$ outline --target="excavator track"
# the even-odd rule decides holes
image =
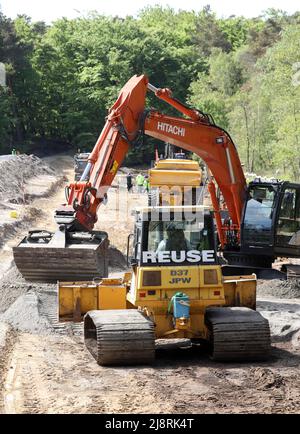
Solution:
[[[265,360],[270,356],[271,345],[269,323],[261,314],[251,309],[244,307],[211,307],[206,310],[205,319],[205,323],[208,328],[210,336],[211,358],[217,361],[246,361]]]
[[[126,310],[99,310],[89,311],[84,318],[84,336],[85,344],[87,348],[96,360],[99,365],[107,366],[112,365],[127,365],[150,364],[154,361],[155,353],[155,346],[154,323],[148,319],[139,311],[135,309],[130,309]]]

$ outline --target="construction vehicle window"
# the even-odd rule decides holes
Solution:
[[[300,202],[300,193],[299,189],[293,188],[286,188],[283,195],[280,209],[279,214],[276,235],[276,244],[282,246],[300,246],[300,208],[299,210]]]
[[[137,260],[139,260],[141,255],[141,241],[140,243],[141,236],[141,232],[140,228],[136,227],[136,232],[135,236],[134,249],[133,257]]]
[[[157,222],[153,221],[149,222],[148,239],[148,243],[147,250],[156,252],[161,251],[174,251],[178,252],[182,251],[199,250],[199,251],[208,250],[212,247],[209,239],[208,229],[195,220],[196,221],[188,221],[184,220],[182,221],[177,221],[165,222],[161,221]]]
[[[276,194],[276,190],[273,186],[267,185],[269,186],[254,186],[250,188],[246,205],[244,221],[244,243],[251,244],[270,244],[272,239],[272,221]]]

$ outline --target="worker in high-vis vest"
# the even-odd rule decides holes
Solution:
[[[144,180],[144,176],[140,173],[136,176],[136,181],[137,189],[138,193],[143,193]]]
[[[147,174],[144,178],[144,184],[143,182],[144,192],[147,193],[148,193],[150,188],[149,176]]]

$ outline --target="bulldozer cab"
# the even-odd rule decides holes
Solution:
[[[135,211],[135,229],[133,234],[132,255],[129,262],[134,266],[159,266],[182,265],[217,264],[215,233],[212,214],[203,206],[196,206],[186,207],[182,207],[165,207],[147,208]]]

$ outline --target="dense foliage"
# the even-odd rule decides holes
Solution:
[[[262,17],[250,19],[239,17],[218,19],[207,6],[199,13],[182,11],[174,12],[171,8],[149,7],[140,12],[138,19],[129,16],[124,19],[93,14],[73,20],[61,19],[49,26],[42,22],[32,22],[29,17],[20,16],[13,21],[0,13],[0,62],[4,63],[6,71],[6,87],[0,87],[0,153],[9,152],[14,146],[24,151],[51,150],[63,150],[70,146],[84,150],[91,149],[103,125],[107,110],[115,100],[121,87],[134,74],[146,73],[154,85],[171,88],[176,97],[212,114],[216,123],[228,130],[236,143],[247,171],[267,172],[299,179],[300,172],[300,14],[289,15],[271,9]],[[153,141],[146,140],[143,147],[130,152],[128,162],[147,162],[153,158]],[[167,106],[149,97],[149,105],[168,111]]]

